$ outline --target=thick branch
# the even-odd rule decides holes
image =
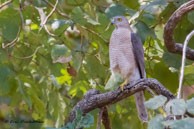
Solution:
[[[183,45],[179,43],[175,43],[173,36],[173,33],[176,26],[183,16],[189,12],[193,10],[194,10],[194,0],[192,0],[188,2],[179,7],[172,15],[169,19],[165,26],[164,31],[164,41],[168,51],[174,53],[182,54],[183,46]],[[194,50],[190,48],[187,47],[186,58],[191,59],[189,60],[194,60]]]
[[[148,87],[153,90],[158,94],[161,94],[165,96],[169,99],[172,99],[176,97],[164,87],[161,83],[154,79],[140,79],[138,80],[126,85],[124,88],[124,91],[120,91],[122,90],[119,88],[113,91],[108,92],[100,94],[99,91],[95,90],[90,90],[84,95],[84,99],[81,101],[77,103],[77,104],[72,111],[70,115],[70,121],[74,121],[73,120],[75,117],[75,111],[79,108],[84,112],[82,113],[87,113],[97,108],[99,108],[103,107],[107,105],[113,104],[129,96],[130,96],[139,91],[144,90]]]

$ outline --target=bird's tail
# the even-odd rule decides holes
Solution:
[[[144,92],[143,91],[139,91],[141,92],[138,92],[134,94],[136,102],[136,106],[138,113],[139,118],[144,124],[146,122],[147,124],[148,120],[148,114],[146,108],[144,104],[145,100],[144,96]]]

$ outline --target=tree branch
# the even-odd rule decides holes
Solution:
[[[98,115],[97,124],[97,128],[95,129],[101,129],[101,123],[103,111],[103,108],[100,108]]]
[[[80,27],[95,35],[101,39],[106,43],[108,44],[108,41],[105,39],[99,34],[95,32],[94,31],[87,28],[83,26],[79,25]],[[55,12],[59,14],[61,16],[65,18],[70,19],[70,17],[66,14],[61,12],[60,10],[56,9],[55,8]],[[48,1],[47,0],[43,0],[46,4],[53,8],[54,8],[54,5]],[[46,29],[46,31],[47,31],[47,30]],[[50,34],[49,33],[49,35],[50,35]],[[51,34],[51,36],[52,36],[52,35]]]
[[[0,5],[0,9],[9,4],[13,2],[13,0],[8,0],[10,1],[7,1]]]
[[[70,121],[74,121],[73,120],[75,117],[75,111],[79,108],[81,109],[83,113],[87,113],[97,108],[101,108],[107,105],[113,104],[127,97],[132,95],[137,92],[142,90],[146,90],[146,87],[148,87],[153,90],[158,94],[161,94],[165,96],[169,99],[172,99],[176,97],[164,87],[161,83],[154,79],[140,79],[136,81],[130,83],[125,86],[123,91],[119,88],[115,90],[108,92],[100,94],[99,91],[93,89],[88,91],[84,96],[84,98],[82,101],[78,102],[76,106],[75,106],[70,114]]]
[[[59,0],[56,0],[56,2],[53,8],[50,13],[49,13],[47,17],[44,17],[46,18],[42,21],[41,22],[41,26],[39,30],[39,31],[43,28],[41,27],[45,27],[45,25],[50,16],[53,14],[57,7]],[[48,31],[48,29],[46,27],[45,29]]]
[[[103,124],[105,128],[106,129],[111,129],[110,122],[108,114],[108,111],[106,106],[105,106],[101,108],[100,109],[98,116],[97,127],[97,129],[101,129],[101,120]]]
[[[105,128],[106,129],[111,129],[110,120],[109,119],[107,107],[106,106],[102,108],[103,112],[102,113],[102,122]]]
[[[186,50],[188,43],[192,36],[194,36],[194,30],[188,34],[184,42],[183,50],[182,57],[182,61],[180,75],[179,82],[179,86],[177,98],[180,99],[181,97],[182,83],[183,85],[184,72],[185,62]]]
[[[184,4],[177,9],[172,15],[169,19],[165,26],[164,31],[164,38],[165,46],[166,46],[168,51],[174,53],[182,54],[183,49],[183,45],[179,43],[175,43],[173,36],[173,33],[176,26],[183,16],[192,10],[194,10],[194,0],[190,0],[190,1]],[[194,60],[194,49],[188,48],[187,46],[186,58],[191,59],[189,60]]]
[[[61,12],[60,10],[56,9],[54,10],[60,15],[65,18],[70,19],[70,17],[66,14]],[[43,0],[46,4],[53,8],[54,8],[54,5],[47,0]]]

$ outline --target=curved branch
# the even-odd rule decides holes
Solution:
[[[190,1],[184,4],[177,9],[172,15],[169,19],[165,26],[164,31],[164,39],[165,45],[168,51],[174,53],[182,54],[183,46],[183,45],[179,43],[175,43],[173,36],[173,33],[176,26],[183,16],[192,10],[194,10],[194,0],[190,0]],[[191,59],[189,60],[194,60],[194,49],[188,48],[187,46],[186,58]]]
[[[113,104],[127,97],[132,95],[137,92],[142,90],[146,90],[146,87],[148,87],[153,90],[158,94],[161,94],[165,96],[169,99],[172,99],[176,97],[164,87],[161,83],[154,79],[140,79],[138,80],[133,82],[125,86],[123,91],[119,88],[113,91],[108,92],[100,94],[99,91],[92,89],[94,90],[90,90],[84,95],[84,99],[82,101],[78,102],[76,106],[75,106],[70,114],[70,121],[74,121],[73,120],[75,117],[75,111],[79,108],[84,112],[82,113],[87,113],[97,108],[99,108],[103,107],[107,105]]]

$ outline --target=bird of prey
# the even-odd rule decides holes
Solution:
[[[141,41],[136,34],[132,32],[132,29],[131,29],[127,19],[123,16],[117,16],[113,18],[112,19],[111,24],[115,24],[115,28],[112,34],[110,39],[109,50],[110,68],[112,75],[117,74],[118,74],[123,78],[125,79],[125,82],[120,86],[122,91],[124,86],[124,85],[132,81],[133,81],[137,80],[141,78],[145,78],[145,69],[144,52],[143,47]],[[147,111],[144,104],[145,99],[144,97],[144,93],[145,92],[142,91],[135,93],[136,107],[137,107],[138,115],[140,119],[143,123],[148,121],[148,118]]]

